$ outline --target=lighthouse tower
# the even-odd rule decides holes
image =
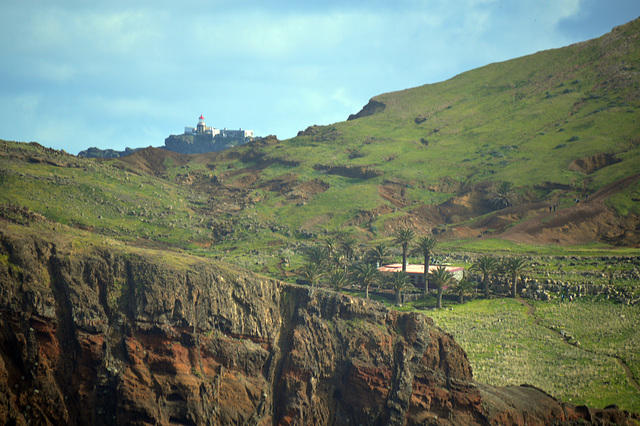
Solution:
[[[202,114],[199,118],[198,125],[197,123],[196,133],[205,133],[206,127],[206,126],[203,115]]]

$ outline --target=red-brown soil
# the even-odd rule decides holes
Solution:
[[[170,160],[174,166],[179,166],[189,163],[191,155],[181,154],[158,148],[150,148],[152,147],[135,152],[136,153],[120,158],[121,161],[129,165],[132,171],[141,171],[153,175],[159,174],[166,171],[167,160]]]
[[[574,171],[578,171],[583,173],[590,174],[602,168],[616,163],[621,160],[616,159],[614,155],[608,154],[599,154],[592,156],[575,160],[570,164],[569,169]]]
[[[618,192],[640,178],[640,174],[636,174],[606,186],[590,196],[588,201],[584,200],[570,207],[560,209],[554,212],[549,212],[548,206],[538,204],[532,210],[528,219],[513,226],[501,233],[500,237],[517,242],[536,244],[559,244],[563,245],[587,243],[594,241],[601,241],[613,244],[636,247],[640,247],[640,218],[632,216],[625,218],[616,215],[614,211],[605,205],[606,198]]]
[[[640,176],[636,174],[606,186],[579,203],[549,212],[549,204],[554,201],[538,201],[533,194],[523,194],[511,207],[497,209],[490,203],[494,192],[493,183],[485,182],[468,187],[448,178],[426,189],[436,192],[455,193],[449,200],[439,205],[419,205],[409,197],[409,189],[415,182],[386,180],[378,186],[378,194],[384,202],[374,210],[362,210],[352,219],[346,222],[345,226],[364,226],[394,211],[402,210],[407,214],[395,215],[384,223],[383,234],[390,234],[400,227],[412,228],[419,234],[433,233],[444,239],[473,238],[503,238],[514,242],[540,245],[549,244],[572,245],[598,241],[615,245],[640,247],[640,218],[632,214],[622,218],[605,204],[606,199],[636,181]],[[329,188],[329,184],[321,180],[301,181],[296,173],[290,173],[265,181],[260,179],[261,168],[245,168],[217,170],[213,173],[178,174],[177,181],[210,195],[212,212],[238,213],[247,206],[262,200],[253,190],[259,189],[284,195],[283,203],[301,205]],[[179,154],[160,149],[150,148],[120,159],[133,170],[163,176],[169,161],[176,167],[194,160],[215,162],[216,158],[223,158],[226,153],[201,154],[196,156]],[[574,161],[569,168],[587,174],[616,162],[613,156],[601,154]],[[331,220],[331,214],[325,214],[308,220],[301,228],[311,230]],[[550,183],[535,186],[548,192],[570,190],[566,186]],[[266,165],[272,160],[263,159]]]
[[[391,232],[400,227],[409,227],[419,233],[431,231],[444,239],[473,238],[503,238],[511,241],[538,245],[551,244],[567,245],[582,244],[597,241],[620,246],[640,247],[640,218],[632,214],[626,217],[621,217],[604,203],[608,197],[622,190],[640,178],[640,174],[636,174],[606,186],[582,201],[571,206],[550,211],[548,202],[532,202],[523,200],[514,206],[496,210],[489,202],[490,190],[484,185],[465,190],[439,206],[424,206],[411,210],[409,214],[389,221],[385,225],[386,232]],[[379,194],[399,209],[407,205],[401,186],[388,183],[379,187]],[[483,218],[457,227],[455,224],[468,221],[477,217]],[[453,225],[443,229],[442,225]]]

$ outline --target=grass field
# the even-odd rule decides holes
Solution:
[[[585,300],[570,302],[536,302],[533,314],[528,315],[530,309],[513,299],[475,300],[462,305],[451,305],[448,309],[426,312],[439,327],[452,334],[468,354],[476,380],[496,386],[531,384],[566,402],[599,407],[615,404],[624,409],[640,413],[640,390],[636,389],[627,377],[619,359],[628,365],[637,382],[640,377],[640,311],[638,306],[625,306],[607,301]]]

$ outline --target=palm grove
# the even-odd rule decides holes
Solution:
[[[475,281],[464,276],[460,280],[456,280],[451,272],[442,265],[430,269],[431,263],[438,240],[429,236],[417,236],[412,229],[399,229],[393,235],[391,243],[402,250],[402,271],[387,273],[380,272],[379,267],[389,263],[393,257],[391,247],[383,243],[378,244],[361,253],[357,240],[349,236],[333,237],[326,238],[323,243],[312,246],[304,252],[304,264],[297,272],[298,276],[308,285],[312,287],[320,286],[339,291],[356,288],[360,289],[368,300],[372,289],[393,291],[396,305],[401,306],[404,294],[408,292],[415,293],[419,291],[413,284],[407,269],[409,255],[419,257],[422,261],[424,269],[423,283],[429,283],[424,286],[422,297],[429,297],[429,287],[436,290],[436,308],[442,308],[442,297],[445,290],[458,296],[459,302],[463,303],[464,297],[482,289],[485,298],[489,298],[492,292],[492,283],[496,277],[503,276],[508,280],[511,297],[518,297],[518,281],[528,269],[527,261],[518,257],[510,257],[501,260],[489,255],[479,256],[468,270],[476,276]]]

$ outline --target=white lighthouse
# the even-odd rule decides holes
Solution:
[[[203,115],[200,115],[196,130],[196,133],[205,133],[206,129],[205,119],[204,119]]]

